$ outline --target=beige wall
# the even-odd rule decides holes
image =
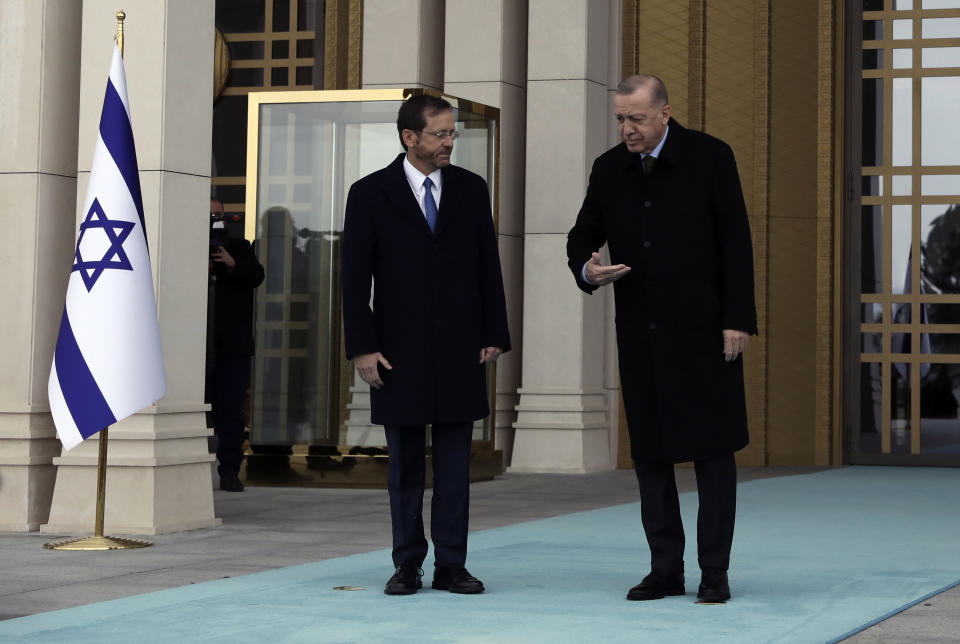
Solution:
[[[616,49],[611,47],[611,22],[617,23],[618,3],[598,0],[531,0],[528,5],[527,132],[524,256],[523,367],[512,466],[513,471],[585,472],[612,468],[616,461],[616,384],[609,380],[615,353],[611,348],[612,319],[608,319],[610,294],[606,288],[591,296],[578,291],[566,266],[565,240],[581,203],[592,161],[609,146],[611,114],[608,94],[618,75]]]
[[[51,459],[60,452],[47,401],[47,382],[63,304],[74,239],[73,215],[76,189],[77,111],[79,92],[80,4],[69,0],[0,0],[0,131],[4,131],[4,143],[0,148],[0,237],[0,271],[5,277],[4,315],[0,316],[0,353],[4,367],[0,371],[0,530],[35,530],[47,520],[55,473]]]
[[[522,367],[523,273],[524,269],[523,252],[525,178],[527,79],[527,2],[500,0],[478,3],[472,0],[446,0],[444,74],[444,90],[447,94],[476,101],[500,109],[500,149],[498,178],[498,238],[513,349],[497,362],[495,446],[503,451],[506,464],[511,461],[516,414]]]
[[[443,91],[444,34],[445,16],[443,0],[365,0],[364,5],[363,22],[362,88],[397,87],[426,87]]]

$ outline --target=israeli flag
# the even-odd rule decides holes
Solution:
[[[122,57],[115,47],[92,164],[89,181],[48,388],[49,401],[58,436],[67,451],[104,428],[154,403],[165,394],[166,388],[151,267],[146,240],[142,199]]]

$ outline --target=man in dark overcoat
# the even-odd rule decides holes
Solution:
[[[748,445],[742,352],[750,335],[757,333],[751,236],[733,151],[726,143],[701,132],[686,129],[671,118],[666,88],[657,76],[643,75],[626,78],[616,89],[614,109],[622,142],[595,160],[582,208],[568,237],[567,256],[578,286],[589,294],[603,284],[614,283],[619,366],[633,461],[639,482],[642,520],[651,553],[651,571],[626,597],[634,601],[684,594],[684,537],[674,473],[675,463],[694,461],[699,495],[698,562],[702,572],[698,598],[704,602],[725,602],[730,596],[727,574],[734,527],[736,488],[735,452]],[[603,265],[598,250],[606,243],[612,264]]]
[[[421,587],[422,564],[427,554],[422,514],[425,479],[425,425],[431,425],[433,480],[431,531],[435,560],[432,588],[465,594],[481,593],[485,586],[466,570],[469,499],[469,460],[474,421],[490,415],[484,367],[510,348],[501,270],[487,184],[481,177],[449,163],[457,132],[450,103],[436,97],[421,94],[402,103],[396,125],[405,151],[387,167],[353,183],[347,199],[342,250],[343,310],[346,354],[371,390],[372,422],[384,425],[389,453],[388,488],[392,517],[394,574],[384,587],[387,594],[413,594]]]

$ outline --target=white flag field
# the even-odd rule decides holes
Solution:
[[[122,57],[115,47],[92,162],[89,181],[48,388],[50,406],[59,439],[67,451],[104,428],[154,403],[165,394],[166,387],[151,268],[145,231],[142,199]]]

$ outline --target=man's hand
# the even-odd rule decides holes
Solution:
[[[727,362],[733,362],[745,349],[749,339],[749,334],[745,332],[731,329],[725,329],[722,331],[723,337],[723,351],[724,357]]]
[[[221,244],[212,254],[213,261],[225,264],[229,269],[233,269],[237,265],[235,260]]]
[[[584,272],[588,282],[595,285],[604,285],[615,281],[630,271],[630,267],[623,264],[604,266],[601,262],[599,253],[594,252],[589,261],[585,264]]]
[[[495,362],[502,353],[502,349],[498,347],[486,347],[480,350],[480,358],[479,363],[481,364],[489,362]]]
[[[359,355],[354,358],[354,364],[356,369],[362,380],[372,387],[378,389],[382,388],[384,383],[379,376],[378,369],[378,364],[382,364],[387,370],[392,370],[392,366],[380,352],[365,354]]]

